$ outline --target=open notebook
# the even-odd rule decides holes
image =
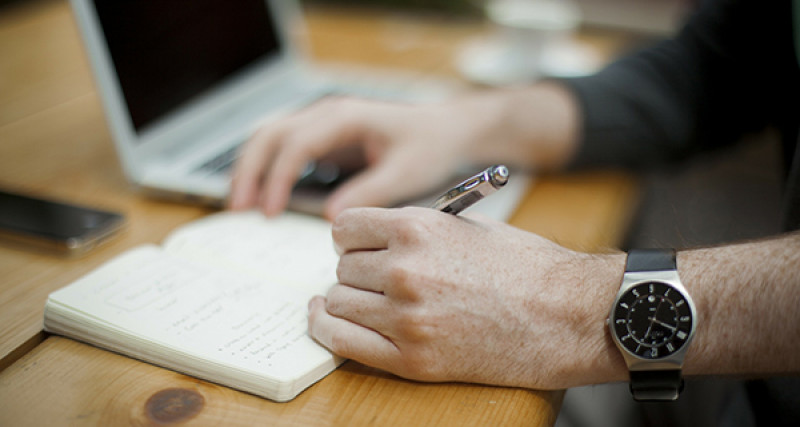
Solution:
[[[317,217],[291,212],[270,220],[256,211],[218,213],[184,225],[173,231],[161,245],[145,245],[126,251],[87,275],[50,295],[45,306],[44,327],[46,331],[63,335],[180,372],[277,401],[288,401],[338,367],[343,361],[315,342],[307,334],[307,303],[313,295],[324,294],[336,281],[337,255],[334,250],[329,222]],[[528,188],[528,179],[520,175],[485,201],[467,209],[499,220],[507,220]]]
[[[159,246],[149,245],[137,247],[120,255],[68,286],[51,294],[45,307],[44,326],[46,331],[64,335],[180,372],[278,401],[287,401],[336,368],[342,361],[314,342],[306,333],[307,304],[312,295],[324,293],[336,280],[337,256],[330,237],[330,225],[321,219],[297,214],[287,214],[277,219],[268,219],[255,212],[239,213],[226,212],[195,221],[177,229]]]
[[[289,213],[277,219],[268,219],[256,212],[238,213],[225,212],[193,222],[177,229],[160,246],[148,245],[137,247],[120,255],[68,286],[50,295],[46,303],[44,325],[46,331],[64,335],[170,369],[278,401],[287,401],[336,368],[342,361],[314,342],[307,334],[307,302],[314,294],[323,294],[336,281],[335,272],[338,257],[333,248],[329,224],[320,218]]]

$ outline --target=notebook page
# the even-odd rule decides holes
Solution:
[[[296,379],[322,364],[329,363],[333,356],[307,336],[307,302],[311,295],[305,292],[287,289],[278,283],[223,271],[165,254],[153,246],[136,249],[103,266],[69,286],[52,294],[49,300],[79,313],[77,318],[99,323],[100,327],[122,332],[126,335],[143,338],[144,342],[222,366],[231,366],[282,382]],[[180,366],[181,360],[172,362],[172,366]]]
[[[190,223],[174,231],[163,244],[166,251],[182,256],[260,278],[270,278],[286,286],[314,294],[324,294],[336,281],[336,268],[339,258],[335,251],[331,235],[331,224],[320,218],[287,212],[277,218],[268,218],[256,211],[242,212],[221,212]]]

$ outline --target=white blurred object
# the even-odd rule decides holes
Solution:
[[[571,37],[581,21],[580,9],[570,0],[488,0],[485,6],[487,16],[497,29],[492,36],[473,40],[467,43],[456,59],[458,68],[467,79],[483,84],[498,85],[528,82],[544,76],[571,76],[587,74],[595,70],[600,62],[597,54],[573,41]]]

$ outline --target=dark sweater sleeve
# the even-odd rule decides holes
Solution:
[[[764,128],[785,105],[781,105],[781,87],[786,81],[783,70],[795,70],[791,28],[791,14],[784,1],[737,0],[708,0],[701,5],[676,37],[617,61],[595,75],[562,81],[575,93],[583,115],[581,148],[573,162],[574,167],[601,165],[626,166],[646,166],[683,157],[695,151],[707,149],[737,141],[742,134]]]

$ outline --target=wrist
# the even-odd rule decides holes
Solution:
[[[595,384],[628,380],[628,371],[623,358],[612,340],[606,321],[610,307],[619,288],[625,270],[626,254],[621,252],[606,254],[586,254],[581,270],[581,278],[582,294],[586,297],[582,305],[584,309],[581,344],[582,350],[577,361],[581,384]]]
[[[570,161],[577,149],[579,118],[577,103],[567,89],[555,83],[545,82],[528,87],[489,91],[473,95],[467,99],[458,101],[464,109],[471,127],[470,153],[473,161],[479,163],[507,163],[517,166],[542,170],[560,169]]]
[[[684,385],[682,374],[685,357],[697,328],[697,313],[691,296],[683,285],[679,274],[674,250],[649,248],[628,251],[622,283],[611,308],[607,324],[613,341],[626,363],[630,375],[629,385],[632,396],[636,401],[673,401],[678,399]]]
[[[714,271],[711,269],[703,269],[701,265],[709,260],[700,261],[704,256],[704,250],[695,250],[693,251],[681,251],[677,253],[678,266],[678,270],[684,284],[694,301],[698,314],[699,319],[708,320],[708,313],[704,296],[702,293],[702,287],[698,286],[698,271]],[[699,322],[697,335],[692,346],[689,350],[686,356],[684,371],[688,375],[698,374],[698,367],[702,372],[707,367],[702,367],[702,358],[697,355],[704,353],[703,349],[707,346],[707,334],[704,333],[703,329],[705,322]]]

